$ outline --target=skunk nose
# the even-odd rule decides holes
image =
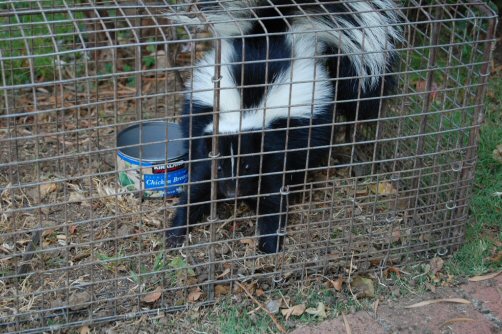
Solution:
[[[226,198],[235,198],[236,196],[236,194],[235,189],[226,189],[225,193],[224,193]]]

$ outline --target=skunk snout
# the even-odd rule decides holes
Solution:
[[[238,195],[236,181],[234,180],[227,180],[229,181],[224,181],[220,182],[220,191],[224,197],[224,198],[231,199],[236,198]]]
[[[235,198],[236,196],[236,194],[235,189],[227,189],[224,194],[226,198]]]

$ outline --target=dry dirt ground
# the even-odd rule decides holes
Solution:
[[[481,334],[502,333],[502,274],[494,278],[479,282],[469,282],[456,287],[438,289],[435,293],[429,293],[417,295],[411,298],[403,298],[396,302],[387,301],[376,308],[376,312],[359,311],[353,314],[326,321],[318,325],[298,328],[289,334],[336,334],[341,333],[364,334],[368,333],[375,334],[393,333],[406,334],[433,334],[437,333],[466,334]],[[449,302],[440,302],[414,308],[404,308],[423,301],[451,299],[458,298],[468,300],[468,304]]]

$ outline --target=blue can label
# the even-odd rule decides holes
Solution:
[[[183,185],[187,183],[188,179],[188,173],[184,160],[172,161],[166,163],[157,163],[145,162],[141,163],[137,160],[118,152],[117,161],[117,168],[119,172],[119,183],[125,188],[130,191],[143,190],[142,194],[144,198],[154,198],[178,196],[183,190]]]
[[[187,182],[188,177],[187,168],[180,168],[178,169],[167,173],[159,174],[161,173],[153,174],[144,174],[144,179],[145,189],[159,191],[165,191],[166,196],[174,196],[179,194],[182,190],[182,186]]]

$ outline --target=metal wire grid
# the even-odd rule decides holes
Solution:
[[[268,256],[256,252],[256,214],[236,203],[214,205],[220,219],[211,223],[205,220],[195,225],[185,249],[167,252],[163,233],[169,226],[177,199],[141,201],[141,191],[124,191],[117,185],[117,132],[130,125],[153,120],[180,121],[184,90],[183,83],[189,80],[198,61],[219,39],[207,32],[171,22],[159,13],[187,11],[203,17],[193,5],[154,1],[49,1],[5,1],[0,6],[0,216],[0,324],[2,331],[37,332],[88,323],[106,322],[209,303],[216,297],[231,293],[235,279],[266,291],[276,288],[287,288],[292,281],[306,281],[314,274],[333,276],[359,272],[381,270],[387,266],[414,263],[436,255],[449,255],[462,241],[476,158],[477,141],[496,20],[495,14],[479,2],[402,1],[404,43],[398,47],[400,64],[391,74],[397,78],[397,87],[387,99],[377,123],[348,122],[342,118],[333,123],[342,133],[348,123],[352,125],[349,140],[343,134],[333,142],[332,155],[325,167],[314,170],[303,184],[290,188],[288,193],[300,195],[289,206],[284,252]],[[195,299],[193,292],[201,290],[203,296]]]

